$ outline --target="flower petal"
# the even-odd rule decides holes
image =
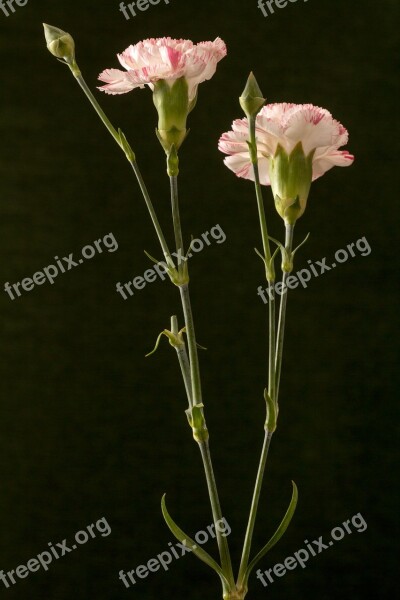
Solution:
[[[108,85],[98,87],[98,89],[107,93],[114,95],[126,93],[137,87],[144,87],[139,83],[135,83],[132,79],[127,72],[116,69],[107,69],[100,74],[98,78],[101,81],[105,82]]]
[[[267,104],[256,117],[256,134],[261,182],[266,185],[270,185],[268,172],[269,166],[269,157],[275,155],[278,144],[289,154],[300,141],[306,155],[314,150],[313,163],[313,179],[318,178],[334,166],[349,166],[355,158],[347,151],[339,151],[339,148],[348,142],[348,134],[346,129],[332,117],[331,113],[325,109],[309,104],[298,105],[286,103]],[[225,158],[225,164],[240,177],[252,178],[251,171],[245,168],[245,156],[250,160],[247,142],[249,136],[247,119],[238,119],[232,123],[232,130],[223,134],[219,141],[219,149],[226,154],[230,155],[229,160]],[[236,154],[241,158],[234,160]]]

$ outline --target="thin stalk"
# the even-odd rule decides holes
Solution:
[[[254,117],[249,120],[249,127],[250,143],[253,150],[252,153],[252,163],[255,179],[255,185],[257,204],[260,223],[265,259],[270,263],[271,259],[270,245],[269,243],[267,225],[261,187],[260,183],[256,141],[256,118]]]
[[[210,452],[208,441],[198,441],[203,463],[207,484],[215,527],[222,568],[227,577],[229,582],[234,586],[234,581],[229,549],[226,536],[222,536],[221,532],[216,524],[223,518]],[[192,389],[192,399],[193,405],[202,404],[202,396],[200,374],[194,323],[190,300],[188,284],[179,287],[184,315],[188,342]]]
[[[204,468],[210,500],[217,539],[222,568],[231,586],[234,586],[234,579],[227,537],[222,535],[217,524],[223,517],[212,462],[208,440],[198,442]],[[200,371],[195,330],[188,283],[179,286],[185,322],[186,332],[188,344],[190,368],[190,375],[192,387],[192,402],[194,406],[202,403],[202,395]],[[183,245],[179,207],[178,186],[177,176],[170,176],[171,201],[175,238],[177,249],[177,254],[180,250],[183,254]]]
[[[180,262],[185,259],[183,259],[184,252],[184,248],[181,225],[179,206],[178,185],[178,180],[177,176],[170,176],[170,183],[171,195],[172,213],[175,239],[176,249],[178,256],[178,266],[180,266]]]
[[[263,480],[268,453],[273,433],[265,431],[265,433],[261,455],[252,501],[248,525],[244,545],[238,578],[237,585],[238,589],[241,589],[249,560],[252,537],[254,529]]]
[[[139,168],[135,161],[129,160],[130,163],[137,179],[149,213],[152,221],[163,252],[165,258],[168,266],[173,268],[174,264],[166,241],[160,225],[153,205]]]
[[[194,405],[202,403],[202,393],[200,371],[194,323],[189,291],[188,284],[185,284],[179,287],[179,288],[184,316],[188,346],[189,354],[190,369],[192,389],[192,399]]]
[[[137,164],[135,160],[127,156],[137,179],[148,209],[152,221],[154,226],[165,258],[169,267],[173,268],[174,264],[163,233],[148,192]],[[97,101],[86,83],[76,62],[69,66],[77,81],[83,91],[103,123],[120,148],[126,153],[119,132],[115,129]]]
[[[186,392],[187,397],[190,409],[193,405],[192,396],[192,391],[190,373],[190,365],[188,357],[185,346],[176,349],[179,363],[181,370]]]
[[[78,83],[90,102],[105,126],[119,146],[122,148],[119,134],[113,126],[95,98],[83,77],[78,67],[76,71],[72,68],[71,69]]]
[[[212,511],[221,563],[222,569],[232,589],[233,589],[235,585],[229,547],[227,537],[222,535],[217,524],[222,522],[223,516],[219,499],[215,477],[213,469],[209,445],[208,441],[198,443],[202,458],[205,473]]]
[[[284,292],[281,297],[279,313],[277,339],[277,343],[275,360],[276,382],[276,401],[278,401],[280,383],[282,363],[286,315],[287,301],[287,279],[290,273],[284,272],[282,279],[283,288]],[[285,223],[285,249],[290,254],[292,250],[293,240],[294,224]]]
[[[190,372],[190,365],[186,349],[185,343],[181,343],[183,344],[175,346],[176,351],[178,360],[181,370],[189,406],[190,409],[193,405],[192,398],[191,379]],[[179,336],[178,320],[175,315],[171,317],[171,331],[175,336]]]
[[[268,377],[268,394],[273,400],[275,396],[275,383],[276,379],[275,372],[276,326],[274,283],[275,276],[271,256],[263,198],[259,174],[255,129],[255,117],[249,120],[250,143],[252,150],[252,162],[254,175],[257,204],[262,238],[266,265],[267,282],[270,289],[269,312]],[[249,516],[245,537],[238,577],[238,587],[242,583],[247,567],[249,560],[253,535],[268,453],[272,433],[265,431],[264,439]]]

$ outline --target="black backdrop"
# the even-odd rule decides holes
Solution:
[[[255,290],[263,283],[262,266],[252,249],[260,244],[253,188],[227,170],[216,147],[218,138],[241,113],[237,100],[251,68],[269,101],[311,102],[327,108],[350,130],[349,150],[357,156],[351,169],[335,169],[313,185],[307,212],[297,225],[297,241],[312,233],[297,262],[298,269],[366,236],[372,250],[369,256],[354,258],[290,295],[279,430],[273,441],[254,543],[261,546],[281,517],[290,496],[290,480],[295,479],[301,492],[297,512],[287,534],[259,566],[265,570],[352,516],[360,512],[369,525],[365,533],[351,535],[265,589],[253,575],[248,599],[278,598],[332,600],[392,597],[396,500],[394,466],[395,415],[396,259],[397,188],[394,157],[396,90],[394,68],[396,2],[298,1],[264,19],[255,0],[170,0],[125,21],[116,1],[31,0],[8,17],[0,12],[1,87],[0,186],[2,282],[16,282],[112,231],[119,245],[117,252],[100,254],[71,271],[13,301],[1,292],[0,568],[9,571],[104,516],[112,535],[96,538],[53,564],[6,589],[0,582],[1,596],[12,599],[151,599],[220,597],[219,582],[209,569],[192,556],[174,562],[169,571],[156,573],[127,590],[118,579],[118,571],[134,569],[167,548],[172,538],[161,517],[160,498],[167,491],[170,511],[192,535],[211,521],[199,456],[186,422],[184,393],[174,353],[165,341],[153,358],[143,358],[173,314],[181,315],[177,291],[166,282],[153,283],[125,302],[115,291],[116,281],[128,281],[151,266],[143,251],[158,254],[158,246],[144,204],[126,162],[69,73],[45,48],[41,27],[42,20],[71,32],[76,40],[78,61],[92,90],[100,70],[117,66],[115,54],[140,39],[167,35],[200,41],[223,37],[229,52],[211,81],[201,86],[198,105],[190,117],[191,133],[181,152],[181,201],[184,232],[197,236],[219,223],[227,237],[225,244],[214,244],[191,260],[192,295],[199,342],[209,349],[201,354],[202,377],[214,461],[225,515],[233,531],[229,538],[237,562],[262,439],[266,310]],[[162,222],[169,227],[169,201],[163,154],[154,135],[156,116],[148,88],[115,98],[95,93],[113,122],[124,129],[134,148]],[[281,221],[274,213],[268,189],[271,234],[282,237]]]

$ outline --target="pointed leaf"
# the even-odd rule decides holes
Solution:
[[[292,256],[294,256],[297,251],[306,243],[310,235],[310,233],[308,233],[304,240],[294,249],[292,253]]]
[[[166,507],[165,498],[166,495],[164,493],[161,503],[162,513],[168,527],[175,537],[184,545],[192,550],[195,555],[209,566],[220,576],[224,589],[229,589],[229,584],[219,564],[204,550],[180,529],[178,525],[173,520]]]
[[[268,542],[250,563],[247,568],[245,575],[245,583],[247,583],[250,573],[255,566],[272,547],[278,542],[285,532],[288,527],[293,516],[296,508],[298,497],[298,490],[296,485],[294,481],[292,481],[293,488],[292,497],[288,509],[279,526],[274,534]]]

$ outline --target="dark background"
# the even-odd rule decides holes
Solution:
[[[349,150],[357,156],[351,169],[334,169],[313,185],[307,211],[295,228],[298,242],[310,231],[310,239],[298,257],[296,268],[328,256],[365,235],[372,249],[370,256],[355,258],[290,294],[279,429],[273,441],[253,547],[264,545],[285,511],[290,495],[290,479],[296,480],[300,495],[296,515],[286,535],[260,565],[264,571],[316,538],[360,512],[368,524],[367,532],[351,535],[266,589],[252,575],[248,600],[390,598],[395,588],[395,548],[398,499],[395,480],[396,398],[397,279],[393,270],[397,253],[398,177],[395,150],[398,94],[394,68],[396,1],[298,1],[264,19],[255,0],[171,0],[127,21],[118,10],[118,1],[31,0],[8,17],[0,13],[2,81],[0,90],[0,206],[1,282],[18,282],[53,262],[112,232],[119,243],[118,252],[104,253],[14,301],[1,292],[0,570],[13,570],[47,548],[104,516],[112,528],[111,536],[96,539],[9,589],[0,584],[1,597],[13,599],[119,599],[220,598],[219,580],[208,568],[192,556],[174,562],[168,573],[157,572],[127,591],[118,579],[118,571],[134,569],[165,549],[173,539],[161,517],[160,498],[167,491],[169,509],[181,526],[193,535],[212,521],[199,455],[186,422],[184,392],[174,352],[164,340],[156,356],[144,358],[172,314],[181,314],[177,290],[167,282],[153,283],[125,302],[115,291],[116,281],[127,282],[151,266],[143,250],[159,256],[157,241],[129,166],[69,73],[44,47],[42,20],[68,30],[75,38],[79,65],[93,90],[100,70],[118,66],[115,54],[143,38],[167,35],[200,41],[223,37],[229,52],[211,81],[201,85],[198,104],[188,121],[192,131],[181,152],[181,208],[186,241],[219,223],[228,237],[223,245],[214,244],[191,260],[192,296],[199,342],[209,349],[201,354],[202,379],[214,462],[224,513],[233,531],[230,537],[233,556],[238,561],[263,435],[264,406],[262,393],[266,377],[266,309],[255,291],[263,281],[262,265],[252,248],[261,244],[252,185],[228,172],[216,147],[218,138],[241,113],[237,99],[252,68],[269,101],[310,102],[327,108],[350,130]],[[148,88],[116,98],[95,93],[114,124],[123,128],[133,147],[171,244],[168,185],[162,151],[154,135],[156,115]],[[282,238],[282,226],[266,189],[271,234]]]

